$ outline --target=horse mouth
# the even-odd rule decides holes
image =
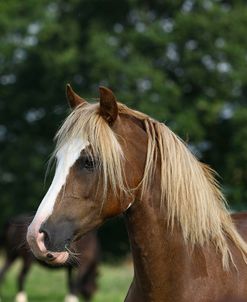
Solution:
[[[31,249],[34,255],[38,260],[43,261],[47,264],[53,266],[61,266],[65,265],[69,262],[70,256],[68,251],[55,252],[47,250],[45,252],[44,250],[42,251],[38,249],[36,248],[38,247],[32,247]]]
[[[46,257],[42,257],[42,260],[46,262],[47,264],[55,266],[66,265],[69,260],[69,253],[67,251],[59,252],[49,252],[49,250],[45,256]]]

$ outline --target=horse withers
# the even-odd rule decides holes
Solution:
[[[91,232],[73,244],[72,248],[74,255],[74,259],[63,268],[67,270],[67,280],[68,294],[65,298],[65,302],[78,302],[80,294],[88,302],[97,288],[97,270],[100,259],[100,247],[96,232]],[[22,260],[22,266],[17,281],[17,286],[18,292],[15,299],[16,302],[27,302],[27,297],[24,288],[26,277],[32,265],[37,261],[31,252],[26,241],[26,236],[27,228],[32,219],[30,216],[24,215],[20,215],[11,219],[4,225],[0,240],[0,246],[4,253],[4,257],[5,261],[3,266],[0,271],[0,283],[11,266],[16,260]],[[50,269],[60,268],[49,265],[38,260],[38,263]]]
[[[54,154],[57,160],[56,172],[50,188],[41,203],[33,220],[28,229],[27,240],[36,258],[51,264],[66,263],[71,256],[67,244],[101,225],[108,219],[120,214],[124,215],[131,245],[134,264],[134,277],[125,301],[130,302],[217,302],[226,299],[247,299],[247,244],[243,237],[242,229],[236,227],[225,205],[225,199],[214,176],[212,169],[198,161],[182,140],[178,137],[165,125],[140,112],[133,110],[118,102],[112,91],[104,87],[100,87],[99,103],[90,104],[74,92],[68,84],[67,95],[72,111],[56,135],[57,145]]]

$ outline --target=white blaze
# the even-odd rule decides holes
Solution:
[[[70,169],[79,157],[81,152],[85,147],[89,145],[88,141],[81,139],[73,139],[67,143],[62,146],[58,152],[56,157],[57,159],[57,165],[54,177],[50,187],[43,199],[30,226],[34,228],[34,232],[37,233],[39,230],[40,226],[52,213],[55,203],[57,197],[62,187],[66,183],[66,179],[69,173]]]

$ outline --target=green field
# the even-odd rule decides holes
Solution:
[[[32,268],[30,273],[27,278],[26,287],[26,291],[29,298],[29,302],[62,302],[67,291],[66,284],[66,274],[64,270],[48,270],[35,264]],[[99,287],[92,301],[93,302],[123,302],[132,278],[133,273],[132,270],[132,265],[128,264],[115,265],[101,264],[98,282]],[[16,292],[16,277],[20,267],[20,263],[16,263],[8,273],[1,287],[1,302],[13,302]]]

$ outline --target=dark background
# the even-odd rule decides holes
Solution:
[[[221,185],[232,209],[245,209],[247,204],[247,36],[247,5],[245,0],[224,1],[202,0],[197,1],[159,0],[97,0],[41,0],[9,0],[0,2],[0,226],[6,220],[16,214],[25,212],[34,213],[48,187],[52,174],[52,170],[44,185],[44,178],[48,160],[54,147],[53,138],[56,131],[68,112],[67,103],[65,99],[65,85],[68,81],[83,97],[90,99],[98,96],[97,87],[102,84],[113,89],[119,100],[131,107],[143,111],[168,125],[187,142],[192,150],[202,161],[207,163],[219,173]],[[107,255],[120,255],[128,246],[123,225],[118,219],[106,225],[101,234]]]

